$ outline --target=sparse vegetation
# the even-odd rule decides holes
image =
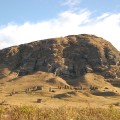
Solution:
[[[67,107],[65,106],[57,108],[39,108],[31,106],[15,106],[4,108],[6,107],[1,106],[0,109],[0,120],[119,120],[120,118],[120,110],[116,109],[112,107],[106,108],[107,109],[101,108],[91,108],[89,107],[85,108],[81,108]]]

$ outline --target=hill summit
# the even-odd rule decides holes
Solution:
[[[78,78],[86,74],[87,73],[96,73],[109,78],[116,78],[120,77],[120,53],[111,43],[101,38],[94,35],[82,34],[80,35],[72,35],[64,37],[58,38],[54,38],[32,42],[27,44],[24,44],[7,48],[0,51],[0,73],[1,77],[3,77],[14,72],[18,74],[18,76],[22,76],[30,74],[39,71],[48,72],[53,73],[58,76],[65,79],[73,79]]]

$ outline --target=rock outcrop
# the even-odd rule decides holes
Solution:
[[[31,43],[25,44],[23,44],[19,46],[15,46],[4,49],[0,51],[0,74],[3,74],[4,69],[7,69],[12,72],[17,72],[19,76],[25,75],[37,71],[51,72],[63,78],[74,78],[79,77],[87,73],[98,73],[106,77],[120,77],[120,52],[109,42],[105,40],[104,39],[93,35],[82,34],[80,35],[72,35],[64,37],[59,38],[55,38],[37,41]],[[111,72],[112,69],[115,72]]]

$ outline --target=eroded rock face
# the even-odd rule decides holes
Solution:
[[[39,71],[52,72],[64,78],[73,78],[78,77],[87,73],[93,72],[97,72],[104,75],[105,71],[108,71],[111,66],[117,66],[117,70],[120,65],[120,52],[115,48],[107,41],[101,38],[97,37],[93,35],[81,34],[83,35],[73,35],[62,38],[56,38],[38,41],[27,44],[25,44],[4,49],[0,51],[0,63],[1,65],[0,70],[2,70],[2,64],[4,64],[9,70],[18,72],[20,76],[21,75],[25,75],[35,71]],[[116,71],[118,72],[117,75],[120,71]]]

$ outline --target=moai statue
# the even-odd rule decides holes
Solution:
[[[15,94],[16,93],[14,89],[12,90],[12,94]]]
[[[67,89],[67,85],[66,84],[64,88]]]
[[[49,92],[52,92],[52,88],[50,86],[49,88]]]
[[[47,66],[48,72],[50,72],[52,66],[49,64]]]
[[[81,84],[80,89],[81,91],[83,88]]]
[[[30,88],[28,88],[24,91],[27,93],[30,93],[31,92]]]
[[[31,90],[32,89],[28,88],[28,92],[31,92]]]
[[[61,85],[59,88],[60,89],[62,89]]]
[[[14,94],[10,93],[9,95],[12,96]]]
[[[93,86],[91,84],[90,86],[90,90],[93,90]]]

